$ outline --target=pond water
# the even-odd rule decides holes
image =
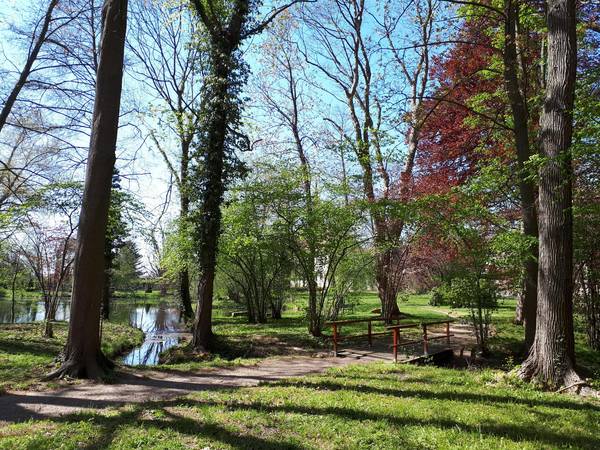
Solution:
[[[177,345],[182,330],[181,311],[176,307],[171,304],[162,303],[158,305],[146,305],[142,306],[138,305],[129,309],[128,317],[131,325],[142,330],[145,334],[145,339],[142,345],[134,349],[123,358],[123,362],[128,365],[158,365],[160,353],[167,349]]]
[[[142,330],[145,334],[145,339],[142,345],[133,349],[121,359],[123,363],[129,365],[153,365],[158,364],[159,356],[161,352],[176,345],[182,332],[181,312],[175,305],[173,299],[166,299],[158,303],[147,303],[143,301],[125,300],[113,300],[110,322],[127,323]],[[44,302],[38,299],[20,299],[15,302],[15,323],[26,323],[44,321]],[[10,299],[0,299],[0,323],[10,323],[12,315],[12,304]],[[64,299],[59,302],[56,319],[57,321],[68,320],[70,311],[70,299]]]

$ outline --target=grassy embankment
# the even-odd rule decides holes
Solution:
[[[35,387],[42,376],[50,371],[57,356],[63,348],[67,334],[67,323],[57,322],[54,326],[54,338],[49,339],[42,336],[43,324],[0,324],[0,391],[8,389],[22,389]],[[110,357],[114,357],[128,349],[140,344],[143,340],[143,333],[127,325],[110,323],[104,323],[103,328],[102,350]]]
[[[251,364],[263,357],[312,353],[329,349],[330,345],[326,340],[313,338],[308,334],[304,312],[307,295],[297,292],[286,307],[283,320],[270,320],[265,324],[248,324],[244,317],[230,317],[230,310],[217,300],[214,324],[218,351],[207,360],[195,357],[181,347],[170,351],[171,363],[156,368],[185,370]],[[11,352],[11,363],[0,365],[0,386],[7,383],[7,377],[19,378],[11,383],[19,383],[23,386],[34,384],[37,376],[48,370],[44,367],[51,362],[62,346],[65,330],[59,325],[57,329],[57,339],[48,341],[41,338],[34,325],[27,325],[22,333],[6,333],[6,325],[0,325],[0,363],[7,360],[7,351]],[[515,302],[510,300],[503,300],[493,318],[495,334],[491,342],[495,367],[509,368],[520,362],[523,328],[512,324]],[[401,311],[407,315],[403,322],[415,322],[444,319],[449,316],[460,319],[468,316],[469,311],[465,309],[453,309],[446,307],[433,307],[428,304],[430,295],[410,295],[407,300],[400,303]],[[584,335],[578,326],[577,341],[578,362],[583,368],[584,375],[595,379],[595,384],[600,384],[600,355],[585,345]],[[342,319],[359,318],[373,316],[372,311],[380,306],[376,293],[356,293],[356,305],[354,310],[344,314]],[[115,346],[116,350],[108,349],[108,354],[114,355],[122,347],[130,347],[139,343],[142,334],[125,332],[119,336],[124,342]],[[112,330],[129,330],[129,327],[110,324],[103,346],[112,346],[111,339]],[[366,331],[366,324],[343,327],[342,332],[348,334]],[[9,375],[13,366],[27,369],[18,375]],[[374,331],[379,331],[384,327],[380,324],[375,326]],[[149,302],[166,300],[158,297]],[[324,329],[325,333],[330,334],[331,329]],[[118,302],[129,301],[120,298]]]
[[[306,294],[297,291],[284,310],[284,317],[280,320],[269,320],[264,324],[248,324],[245,317],[230,317],[231,309],[219,301],[215,303],[214,330],[217,341],[215,347],[217,351],[207,359],[198,358],[183,345],[168,351],[165,356],[170,363],[160,367],[167,369],[190,370],[206,367],[220,367],[254,363],[260,358],[283,355],[294,355],[318,352],[330,349],[331,345],[327,339],[309,336],[305,314]],[[417,322],[443,319],[448,317],[445,312],[441,312],[428,305],[429,295],[411,295],[407,301],[401,303],[401,311],[408,316],[403,322]],[[377,293],[362,293],[355,296],[357,303],[353,311],[345,313],[340,319],[363,318],[377,316],[371,312],[381,306]],[[343,326],[343,333],[348,334],[365,333],[367,324]],[[383,323],[373,323],[373,332],[384,331]],[[323,330],[325,335],[331,335],[331,329],[327,327]]]

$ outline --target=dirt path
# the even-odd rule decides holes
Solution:
[[[350,364],[393,361],[388,341],[382,342],[370,349],[360,348],[347,348],[343,350],[344,358],[299,356],[281,357],[267,359],[254,366],[243,366],[226,369],[208,369],[202,372],[160,371],[136,371],[132,369],[118,373],[118,381],[113,384],[85,383],[62,387],[51,391],[10,391],[4,395],[0,395],[0,422],[18,422],[30,419],[41,419],[54,417],[90,409],[94,410],[110,407],[118,407],[128,404],[179,397],[198,391],[215,389],[256,386],[260,383],[295,377],[322,372],[329,368],[346,366]],[[451,330],[454,335],[452,347],[460,347],[473,340],[470,328],[454,324]]]
[[[382,357],[372,353],[343,358],[289,357],[268,359],[255,366],[243,366],[230,369],[207,370],[202,373],[195,373],[171,371],[145,371],[120,373],[118,382],[114,384],[87,383],[65,387],[51,391],[12,391],[0,396],[0,422],[18,422],[30,419],[40,419],[59,416],[88,409],[99,409],[107,407],[118,407],[126,404],[165,399],[186,395],[195,391],[224,388],[256,386],[260,383],[321,372],[329,368],[343,366],[353,363],[380,361]]]

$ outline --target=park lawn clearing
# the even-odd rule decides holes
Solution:
[[[42,336],[43,323],[13,324],[0,324],[0,391],[11,389],[24,389],[42,386],[39,379],[50,371],[55,360],[63,348],[67,338],[68,326],[66,322],[57,322],[53,324],[54,332],[54,338],[46,338]],[[143,333],[139,330],[127,325],[104,322],[103,329],[102,349],[108,357],[112,358],[137,345],[141,344],[143,340]]]
[[[213,449],[232,448],[301,449],[363,448],[378,449],[398,448],[441,449],[445,448],[516,449],[562,448],[600,449],[600,402],[569,396],[537,391],[496,371],[487,370],[475,371],[376,363],[330,370],[323,374],[288,380],[252,388],[199,392],[180,399],[140,404],[6,426],[0,432],[0,448],[75,449],[85,443],[86,448],[135,448],[158,449],[209,448]]]
[[[153,370],[171,370],[192,371],[217,368],[253,365],[265,358],[288,355],[295,356],[322,353],[331,350],[331,342],[326,339],[313,337],[308,334],[306,322],[301,307],[306,301],[306,293],[296,293],[282,319],[269,321],[263,324],[249,324],[245,317],[229,317],[223,309],[216,311],[213,327],[218,339],[215,353],[199,357],[187,347],[187,341],[167,351],[165,355],[168,359],[167,363],[149,368]],[[492,335],[489,340],[492,354],[486,364],[510,371],[522,361],[524,332],[523,327],[513,323],[517,301],[512,298],[502,298],[492,317]],[[431,294],[414,294],[404,297],[399,303],[401,313],[405,315],[401,322],[408,323],[453,319],[459,322],[469,322],[470,310],[466,308],[452,308],[448,306],[433,306],[429,304]],[[576,322],[576,350],[578,366],[593,387],[600,390],[600,354],[587,346],[582,324]],[[356,304],[354,312],[342,315],[339,320],[360,319],[377,316],[372,311],[380,307],[379,295],[374,292],[352,293]],[[342,335],[366,333],[366,323],[341,327]],[[384,323],[374,323],[373,332],[384,331]],[[331,335],[331,327],[324,327],[324,335]],[[383,340],[392,339],[384,336]],[[137,370],[145,370],[143,366]]]
[[[317,338],[311,336],[308,332],[305,314],[301,307],[307,303],[307,295],[297,291],[289,303],[282,319],[269,321],[261,324],[248,323],[246,317],[230,317],[218,300],[212,328],[216,335],[215,352],[209,355],[198,355],[188,348],[189,339],[184,339],[179,346],[167,350],[162,356],[163,364],[151,367],[152,370],[174,370],[191,371],[212,368],[234,367],[242,365],[253,365],[265,358],[283,356],[303,356],[326,353],[333,349],[329,338],[332,333],[331,327],[325,326],[323,330],[323,337]],[[400,304],[401,311],[405,316],[401,323],[419,323],[423,321],[448,320],[447,311],[428,305],[430,295],[409,295]],[[361,292],[351,294],[356,305],[354,311],[340,316],[339,320],[373,318],[379,315],[371,311],[379,309],[381,305],[377,292]],[[366,332],[366,323],[343,326],[343,334],[358,334]],[[385,331],[384,322],[373,322],[373,333]],[[140,366],[139,370],[145,369]]]

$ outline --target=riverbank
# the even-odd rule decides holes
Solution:
[[[216,338],[215,351],[209,355],[197,355],[185,346],[189,341],[189,335],[180,320],[180,311],[170,298],[161,303],[115,301],[110,322],[105,323],[109,332],[106,338],[111,339],[111,330],[131,330],[130,325],[143,330],[147,335],[147,341],[142,339],[142,333],[137,329],[133,334],[124,332],[127,343],[123,346],[126,350],[136,346],[137,359],[131,364],[160,363],[147,369],[192,371],[204,369],[252,365],[265,358],[283,356],[308,356],[330,350],[330,342],[322,338],[315,338],[309,335],[304,312],[302,308],[306,301],[305,293],[294,291],[294,298],[290,301],[282,319],[269,321],[263,324],[249,324],[245,317],[231,317],[220,301],[216,301],[213,328]],[[523,328],[513,323],[515,299],[503,299],[493,315],[494,334],[489,342],[492,354],[487,362],[488,366],[510,370],[521,361],[523,353]],[[460,321],[469,316],[469,310],[429,305],[430,295],[409,295],[400,304],[400,309],[406,316],[405,322],[444,320],[451,317]],[[22,361],[14,367],[29,367],[35,355],[43,353],[42,366],[49,364],[62,348],[60,343],[42,341],[41,332],[32,334],[35,341],[32,345],[25,336],[21,347],[14,346],[15,353],[22,349],[23,354],[13,354],[12,359]],[[590,349],[586,344],[582,324],[576,322],[576,340],[578,364],[583,373],[596,388],[600,388],[600,354]],[[354,309],[344,314],[343,319],[370,317],[380,304],[376,292],[353,293]],[[347,334],[360,334],[365,332],[364,324],[344,326],[342,333]],[[45,370],[25,371],[19,383],[36,385],[36,380],[26,381],[27,376],[34,377]],[[42,305],[37,305],[36,315],[28,310],[24,317],[43,317]],[[65,339],[66,330],[58,326],[57,339]],[[382,324],[374,324],[373,332],[382,331]],[[174,333],[178,335],[167,343],[165,337]],[[112,346],[111,341],[105,341],[102,346]],[[325,329],[325,334],[331,334],[331,329]],[[107,354],[116,354],[110,349]],[[177,339],[183,340],[177,345]],[[145,370],[141,365],[138,370]]]
[[[68,328],[66,322],[55,322],[54,327],[54,338],[46,338],[42,336],[43,323],[13,324],[0,324],[0,394],[3,390],[14,389],[38,389],[52,387],[64,382],[41,382],[40,378],[51,371],[57,357],[63,348],[66,341]],[[105,354],[111,358],[117,357],[143,342],[144,337],[142,331],[125,324],[103,323],[103,331],[102,348]]]

